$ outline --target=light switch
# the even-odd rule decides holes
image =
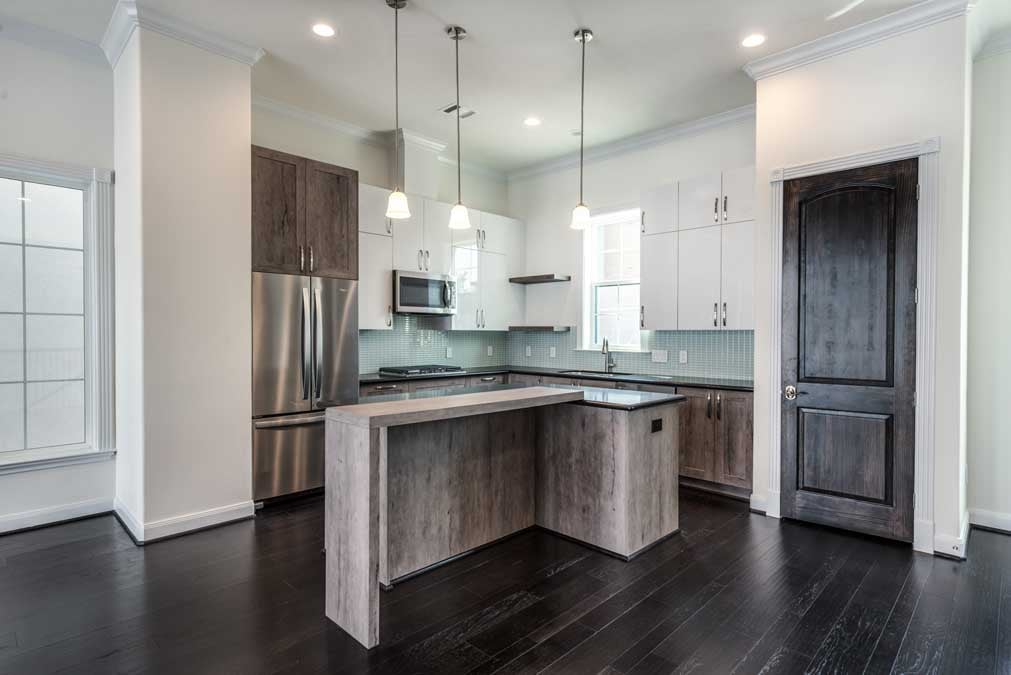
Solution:
[[[488,345],[487,348],[487,356],[491,357],[494,353],[494,348],[492,345]]]
[[[453,356],[453,352],[452,347],[447,346],[446,349],[446,358],[450,360]]]
[[[553,346],[549,348],[549,357],[552,358],[556,358],[556,347]]]
[[[651,358],[652,362],[659,363],[667,363],[669,360],[669,352],[666,350],[651,350]]]
[[[526,357],[531,357],[532,355],[532,347],[528,345],[525,349],[525,353]]]
[[[679,364],[688,364],[688,352],[685,350],[681,350],[679,353]]]

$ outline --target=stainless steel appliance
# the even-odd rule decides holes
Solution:
[[[356,403],[358,398],[358,334],[357,281],[277,274],[252,273],[253,361],[252,365],[253,439],[253,497],[255,501],[323,486],[324,473],[324,409],[329,406]]]
[[[444,375],[464,374],[467,372],[461,367],[448,365],[424,365],[420,366],[406,366],[382,367],[378,370],[380,374],[408,377],[428,377]]]
[[[452,276],[423,272],[394,270],[394,311],[398,313],[449,315],[455,314],[457,305],[456,282]]]

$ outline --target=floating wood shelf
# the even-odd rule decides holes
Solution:
[[[509,326],[507,330],[514,332],[555,332],[557,333],[568,332],[572,329],[568,326],[540,326],[529,325],[525,326]]]
[[[571,275],[545,274],[539,275],[530,275],[509,278],[509,282],[513,283],[526,285],[537,284],[567,282],[571,281]]]

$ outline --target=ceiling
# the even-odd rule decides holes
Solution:
[[[470,33],[461,46],[461,102],[479,113],[463,122],[464,161],[508,171],[569,153],[578,148],[579,100],[579,46],[570,35],[579,26],[592,28],[596,36],[587,48],[586,141],[588,147],[753,103],[754,83],[740,70],[746,62],[917,3],[913,0],[868,0],[832,22],[825,18],[852,0],[625,0],[411,0],[401,15],[401,126],[454,145],[454,119],[438,109],[453,100],[453,43],[444,34],[445,26],[458,23]],[[267,49],[268,55],[253,68],[254,93],[373,130],[393,128],[393,12],[381,0],[139,0],[141,4],[242,42]],[[90,42],[99,42],[116,0],[4,0],[2,13]],[[317,38],[309,28],[319,20],[333,24],[338,34],[332,39]],[[741,38],[755,31],[767,34],[768,42],[753,50],[740,46]],[[521,122],[528,114],[542,118],[542,126],[528,129]]]

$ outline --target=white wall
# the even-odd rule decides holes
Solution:
[[[251,435],[250,200],[250,67],[145,29],[137,29],[116,69],[116,110],[139,111],[139,135],[133,119],[116,120],[116,148],[140,149],[134,165],[117,151],[117,175],[134,186],[139,179],[139,202],[117,211],[117,239],[140,249],[138,264],[117,269],[118,308],[129,305],[117,318],[118,329],[126,320],[133,325],[118,330],[117,360],[125,372],[118,378],[117,419],[143,420],[136,434],[122,435],[121,453],[140,461],[142,508],[126,515],[144,529],[137,538],[150,539],[251,514]],[[137,486],[118,484],[117,494],[124,505]],[[131,69],[139,67],[139,91],[125,78]]]
[[[113,167],[112,118],[112,72],[108,69],[0,37],[0,102],[0,153],[21,155],[31,158],[108,169]],[[114,493],[115,461],[106,459],[99,462],[0,475],[0,532],[110,510]]]
[[[526,222],[527,242],[526,261],[528,274],[555,273],[572,275],[572,283],[528,287],[526,323],[536,325],[579,325],[581,321],[582,259],[582,234],[569,228],[572,209],[578,201],[578,169],[566,169],[524,178],[512,178],[509,183],[509,213]],[[641,190],[706,173],[752,165],[755,161],[755,120],[747,119],[684,136],[663,144],[588,163],[584,171],[584,195],[591,212],[620,207],[637,207]]]
[[[1008,348],[1008,337],[1011,333],[1011,305],[1006,298],[1011,279],[1008,255],[1011,249],[1011,211],[1008,207],[1008,191],[1011,186],[1011,51],[975,62],[973,95],[971,213],[969,265],[969,333],[968,426],[969,500],[972,523],[1011,530],[1011,390],[1011,352]]]
[[[33,158],[110,169],[113,163],[112,122],[112,74],[108,67],[87,63],[56,53],[32,47],[7,39],[0,40],[0,102],[0,152],[22,155]]]
[[[770,437],[769,415],[772,377],[768,355],[771,326],[780,319],[772,315],[771,280],[778,272],[771,269],[770,172],[775,169],[938,137],[941,141],[940,169],[941,181],[937,290],[936,409],[932,412],[936,442],[934,518],[935,544],[960,539],[965,513],[965,317],[967,229],[965,183],[967,178],[966,101],[970,79],[967,75],[967,25],[963,16],[760,80],[757,91],[757,206],[758,220],[756,263],[755,497],[767,497]]]
[[[296,110],[289,114],[255,105],[252,118],[252,135],[254,144],[357,170],[360,182],[391,189],[393,180],[391,149],[383,144],[367,141],[334,129],[335,120],[311,121],[321,116]],[[467,205],[477,209],[512,216],[508,211],[506,182],[504,178],[477,171],[465,171],[463,177],[464,200]],[[432,159],[433,171],[437,172],[437,193],[431,196],[443,202],[456,203],[456,166],[435,161],[434,155]],[[412,192],[410,176],[407,176],[407,191]]]

